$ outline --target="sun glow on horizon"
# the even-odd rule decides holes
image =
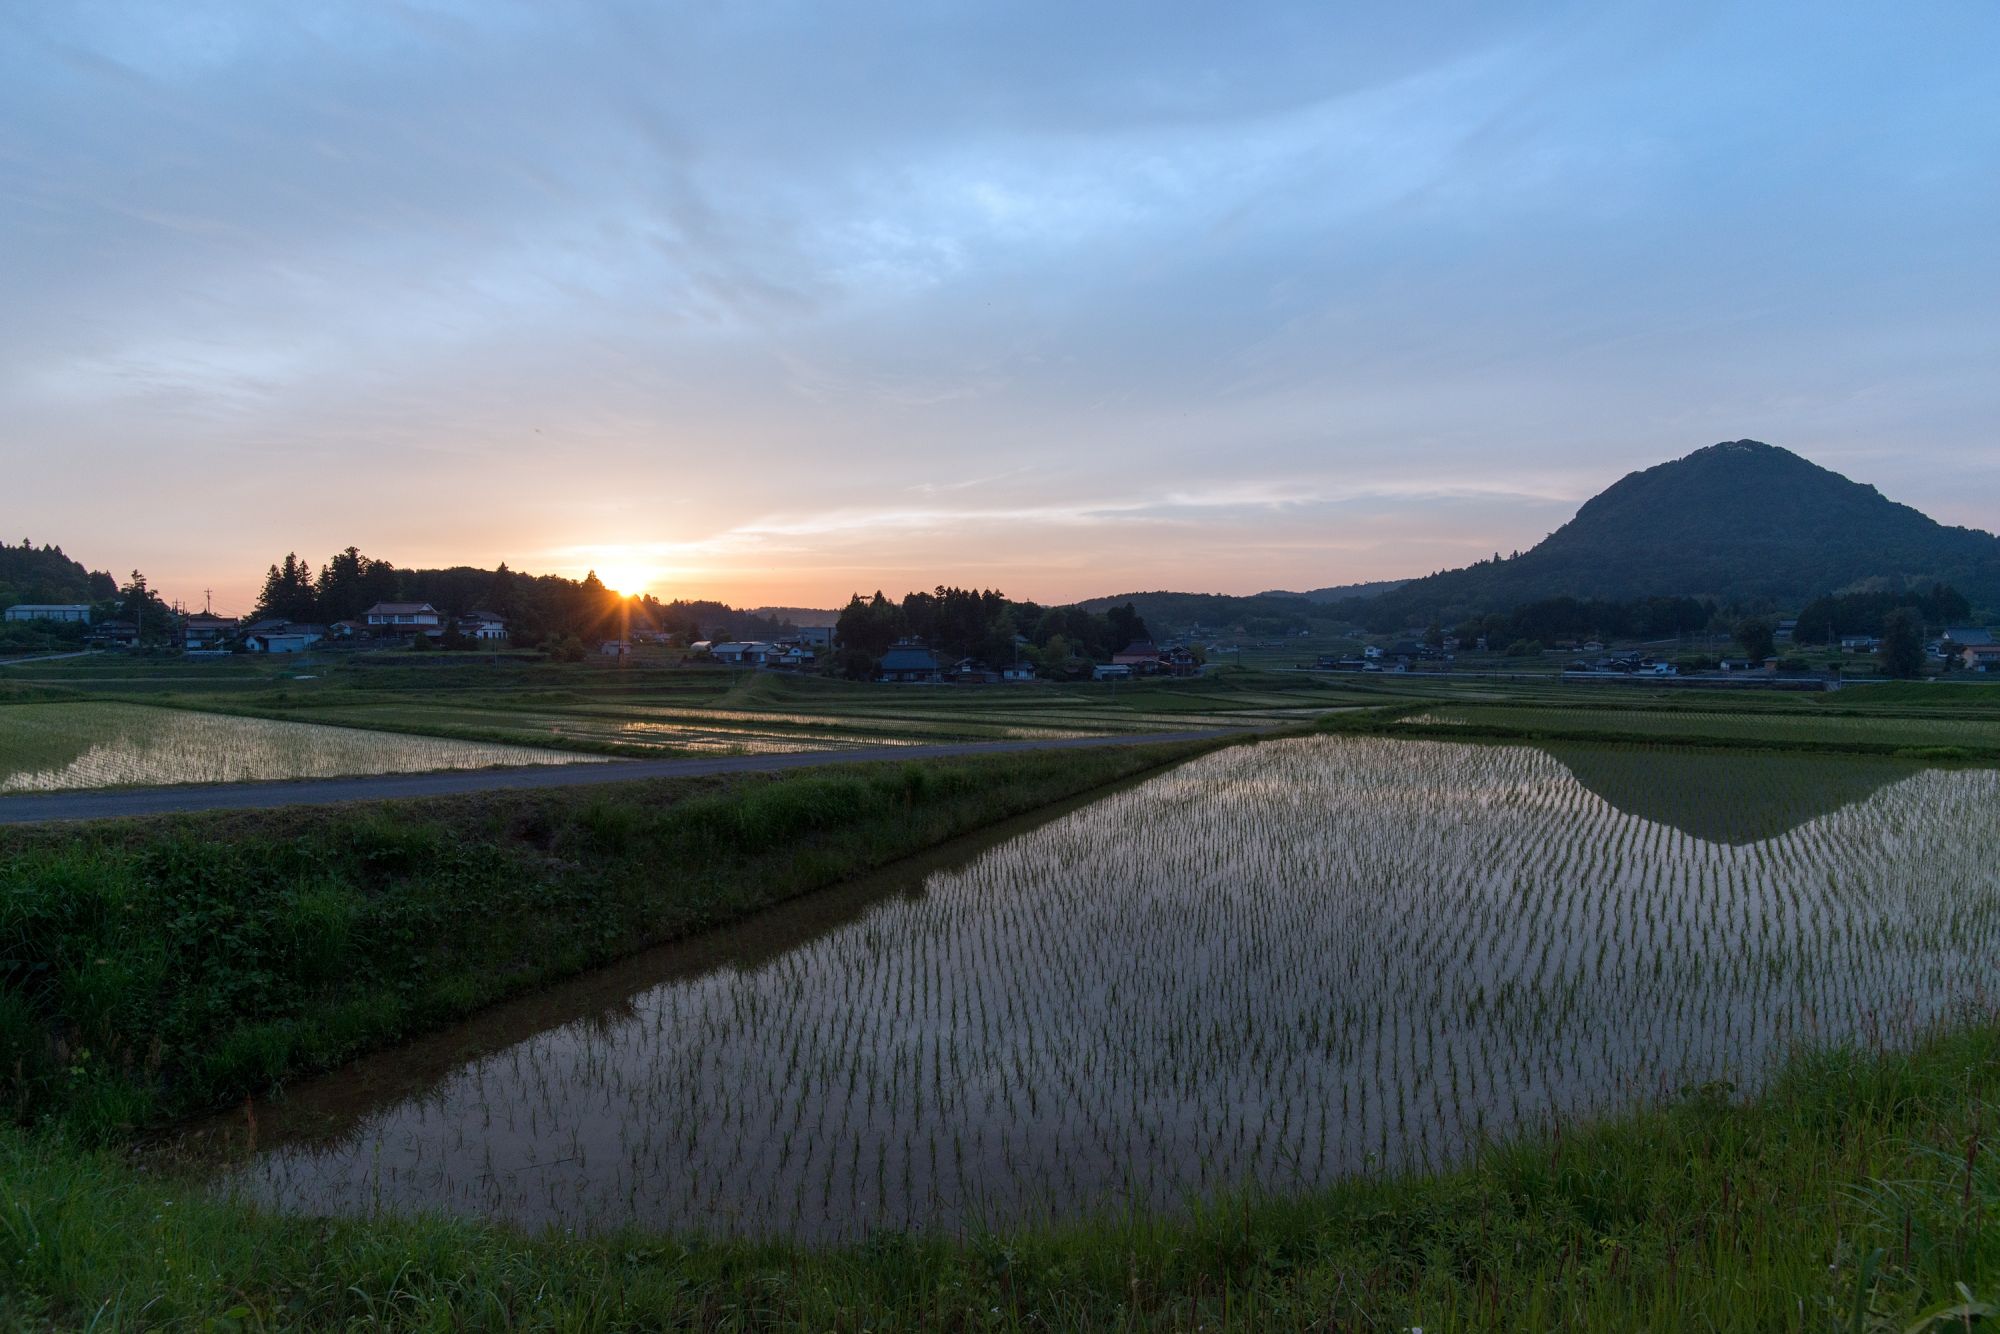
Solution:
[[[613,564],[599,567],[597,571],[600,582],[613,591],[627,597],[636,597],[650,591],[657,576],[656,572],[641,566]]]

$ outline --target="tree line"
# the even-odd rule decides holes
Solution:
[[[1668,639],[1718,628],[1718,605],[1711,600],[1684,597],[1648,597],[1622,601],[1559,596],[1522,604],[1507,612],[1466,619],[1453,630],[1461,643],[1469,645],[1483,637],[1495,650],[1520,642],[1544,643],[1573,639]]]
[[[360,619],[377,602],[428,602],[450,619],[485,611],[503,619],[514,644],[546,646],[572,652],[592,639],[619,638],[636,631],[663,633],[691,642],[709,634],[772,638],[793,628],[783,622],[738,611],[716,601],[662,601],[650,595],[627,597],[607,588],[592,571],[582,580],[514,572],[504,561],[494,570],[463,566],[435,569],[402,568],[349,546],[316,569],[292,552],[269,567],[250,620],[272,619],[321,624]]]
[[[998,591],[939,586],[929,592],[910,592],[898,603],[877,590],[870,599],[856,592],[840,613],[835,635],[840,648],[838,670],[857,679],[872,678],[883,655],[899,640],[915,639],[947,661],[970,657],[995,669],[1025,660],[1051,676],[1087,673],[1089,662],[1105,660],[1128,644],[1149,638],[1145,623],[1130,602],[1095,613],[1078,606],[1045,606],[1032,602],[1010,600]]]
[[[1911,609],[1923,623],[1939,629],[1968,621],[1972,613],[1968,599],[1948,584],[1936,583],[1921,591],[1860,591],[1823,596],[1806,605],[1799,613],[1793,639],[1800,644],[1828,644],[1848,635],[1884,635],[1890,615],[1898,609]]]

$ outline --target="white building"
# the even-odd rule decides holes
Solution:
[[[458,619],[457,624],[461,634],[473,640],[491,642],[504,641],[507,637],[507,629],[504,621],[494,613],[482,611],[473,611]]]
[[[364,614],[365,623],[377,634],[411,634],[441,629],[444,619],[441,613],[429,603],[379,602],[368,609]]]
[[[3,618],[8,622],[45,621],[88,624],[91,619],[91,607],[87,604],[17,604],[7,608]]]

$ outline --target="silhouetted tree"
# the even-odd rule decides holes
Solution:
[[[1921,674],[1923,663],[1923,621],[1914,608],[1898,608],[1888,614],[1884,619],[1879,661],[1885,675],[1898,678],[1913,678]]]
[[[1744,649],[1747,657],[1756,662],[1761,662],[1770,657],[1775,649],[1774,628],[1768,619],[1752,617],[1739,621],[1733,631],[1734,638]]]

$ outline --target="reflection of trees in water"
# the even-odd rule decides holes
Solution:
[[[233,1151],[295,1143],[333,1144],[372,1114],[430,1090],[472,1062],[565,1026],[605,1036],[639,1016],[639,1000],[661,986],[688,982],[725,969],[748,974],[864,918],[873,909],[893,900],[908,906],[923,901],[931,875],[959,870],[993,847],[1102,797],[1103,791],[991,826],[840,886],[773,907],[746,920],[607,964],[586,974],[491,1007],[450,1028],[365,1057],[333,1073],[294,1085],[258,1112],[260,1129],[250,1145],[240,1110],[190,1127],[180,1146],[198,1156],[224,1156]]]
[[[1563,764],[1585,788],[1624,812],[1714,843],[1740,846],[1771,838],[1853,803],[1920,771],[1920,766],[1891,760],[1802,754],[1695,751],[1550,743],[1539,747]]]
[[[33,786],[33,777],[61,773],[74,765],[93,748],[95,741],[81,729],[46,726],[42,719],[47,716],[31,704],[11,707],[22,712],[0,711],[0,780],[20,780],[14,785]]]

